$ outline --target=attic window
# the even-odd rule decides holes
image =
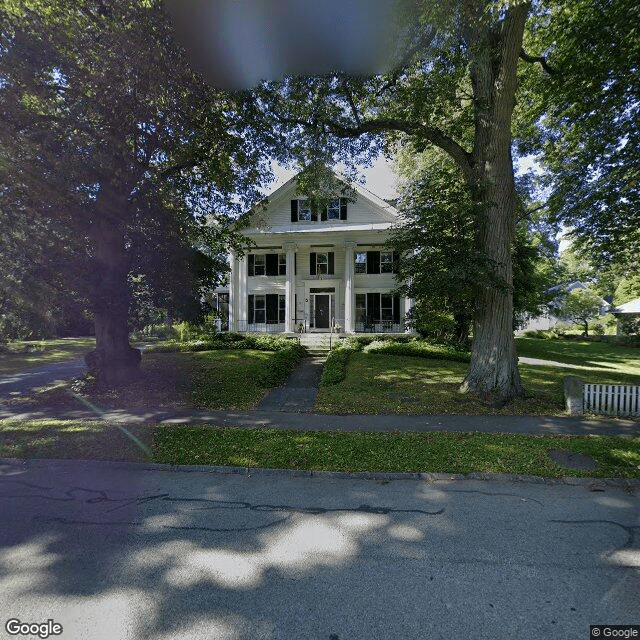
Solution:
[[[307,198],[291,199],[291,222],[306,221],[317,222],[319,217],[320,221],[335,220],[347,220],[347,202],[346,198],[335,198],[325,207],[320,212],[320,217],[317,211],[312,210]]]
[[[327,207],[327,220],[340,220],[340,199],[334,199]]]
[[[296,202],[298,202],[298,221],[312,221],[312,212],[308,200],[304,199],[300,199]]]

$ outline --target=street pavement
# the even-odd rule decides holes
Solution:
[[[62,640],[295,640],[448,639],[501,640],[587,640],[590,624],[640,624],[640,496],[637,489],[606,485],[457,480],[380,480],[256,472],[249,475],[216,472],[206,469],[123,463],[42,460],[0,462],[0,611],[5,621],[13,617],[25,622],[53,621],[63,626]]]

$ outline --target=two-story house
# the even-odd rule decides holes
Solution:
[[[356,202],[338,197],[320,212],[312,211],[305,198],[296,192],[297,181],[295,176],[270,195],[267,209],[249,212],[249,227],[242,232],[256,244],[243,255],[230,254],[231,274],[228,290],[228,328],[233,331],[296,333],[301,332],[403,332],[405,315],[412,302],[393,293],[396,286],[396,255],[385,246],[391,229],[400,219],[394,206],[355,184]]]

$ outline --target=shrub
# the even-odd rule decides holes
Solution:
[[[287,379],[298,365],[300,361],[307,353],[305,348],[295,341],[285,339],[288,344],[282,346],[269,357],[262,366],[257,375],[258,381],[261,386],[266,387],[276,386]]]
[[[379,353],[395,355],[419,357],[423,358],[466,362],[470,362],[470,354],[466,351],[459,350],[451,346],[433,344],[420,340],[415,339],[405,343],[401,342],[385,341],[376,340],[364,348],[364,351],[370,353]]]
[[[362,350],[362,342],[368,340],[367,336],[358,338],[347,338],[341,341],[330,353],[326,361],[321,380],[323,386],[336,384],[344,380],[346,376],[346,369],[349,358],[352,353]]]

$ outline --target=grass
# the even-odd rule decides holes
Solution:
[[[640,478],[640,438],[589,436],[534,436],[470,433],[373,433],[303,432],[268,429],[247,430],[218,428],[207,426],[138,426],[127,428],[152,448],[152,461],[173,464],[193,464],[340,471],[434,472],[453,473],[485,472],[543,476],[554,478],[567,476]],[[144,460],[143,454],[120,429],[102,423],[70,421],[19,421],[0,421],[0,457],[35,458],[70,458],[116,460]],[[590,456],[597,462],[597,470],[591,471],[566,469],[552,461],[547,454],[550,449],[564,449]]]
[[[23,341],[10,343],[5,349],[0,350],[0,375],[12,374],[27,369],[55,362],[63,361],[82,357],[95,347],[95,339],[87,336],[82,338],[67,338],[37,341]]]
[[[251,350],[228,351],[179,352],[143,354],[140,379],[122,387],[108,391],[98,391],[92,384],[84,382],[63,385],[14,399],[11,403],[61,409],[77,409],[80,405],[69,391],[74,391],[84,398],[102,409],[145,409],[149,408],[202,409],[251,409],[264,397],[265,389],[260,385],[256,372],[269,361],[272,352]]]
[[[469,365],[451,361],[426,359],[369,352],[354,353],[350,356],[345,380],[337,385],[321,385],[314,410],[324,413],[353,414],[424,414],[561,415],[565,413],[563,387],[565,375],[575,375],[588,382],[596,382],[640,385],[640,350],[596,342],[549,340],[521,338],[517,340],[519,354],[574,365],[578,369],[521,364],[519,368],[527,396],[501,408],[492,407],[469,395],[459,394],[458,389],[466,374]]]

